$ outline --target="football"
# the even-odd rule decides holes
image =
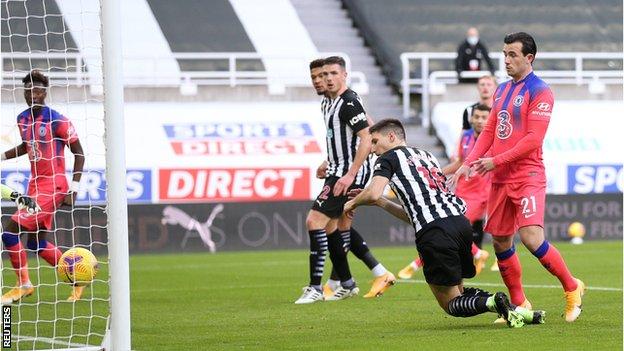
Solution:
[[[572,223],[571,223],[568,229],[568,235],[573,238],[581,238],[585,235],[586,231],[584,226],[582,223],[578,222],[574,222]]]
[[[98,263],[96,258],[88,249],[75,247],[66,251],[61,257],[57,265],[57,273],[60,279],[65,282],[80,286],[84,286],[90,284],[95,277],[98,271]]]

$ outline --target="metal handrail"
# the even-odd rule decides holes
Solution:
[[[181,86],[185,84],[206,85],[228,85],[232,87],[239,85],[269,85],[268,74],[266,70],[251,71],[238,69],[238,63],[243,60],[283,59],[287,60],[298,59],[311,60],[317,57],[306,57],[296,54],[290,55],[268,56],[252,52],[186,52],[173,54],[167,57],[146,55],[142,56],[124,56],[124,61],[141,61],[154,67],[154,74],[152,79],[142,76],[124,74],[124,86],[129,87],[162,86]],[[0,66],[2,70],[0,85],[20,85],[24,71],[4,71],[4,61],[9,60],[28,60],[30,67],[36,66],[37,61],[49,61],[48,66],[46,70],[52,85],[59,83],[64,86],[69,85],[81,86],[86,85],[101,85],[101,76],[95,82],[87,70],[86,60],[100,60],[100,57],[86,56],[76,52],[64,53],[50,52],[16,53],[4,52],[0,58]],[[158,62],[173,59],[178,62],[199,61],[208,62],[227,61],[227,69],[221,70],[181,70],[172,74],[157,71]],[[360,71],[351,71],[351,60],[347,54],[339,52],[325,52],[317,54],[319,58],[337,55],[341,56],[345,59],[349,82],[361,86],[368,86],[365,74]],[[310,80],[293,81],[293,86],[310,86]],[[54,61],[62,60],[66,62],[58,67],[54,67]]]
[[[412,86],[420,87],[422,101],[422,125],[428,127],[430,119],[430,88],[432,84],[437,84],[441,78],[449,78],[443,82],[450,84],[457,84],[457,73],[453,71],[445,71],[429,72],[430,60],[456,60],[457,54],[453,52],[429,52],[419,53],[412,52],[401,54],[402,74],[401,84],[403,100],[403,117],[407,120],[410,116],[410,96]],[[541,52],[536,55],[538,60],[574,60],[574,70],[536,70],[537,74],[550,84],[591,84],[597,81],[604,84],[622,84],[624,80],[624,71],[618,70],[588,70],[584,69],[585,60],[624,60],[623,52]],[[494,74],[501,79],[509,79],[504,70],[504,57],[502,53],[496,52],[489,55],[494,59],[498,67]],[[415,60],[420,60],[420,78],[410,78],[410,63]],[[462,72],[462,76],[477,77],[490,72],[482,71],[480,72]]]

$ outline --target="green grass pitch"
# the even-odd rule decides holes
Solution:
[[[574,274],[585,281],[589,288],[584,299],[583,313],[576,323],[566,323],[561,316],[564,306],[563,294],[556,281],[524,247],[518,249],[523,266],[523,280],[528,297],[535,307],[548,311],[546,324],[514,329],[492,324],[495,314],[486,314],[471,318],[454,318],[447,315],[438,307],[429,289],[423,282],[422,271],[417,271],[412,281],[399,282],[383,296],[375,299],[354,298],[336,302],[326,302],[300,306],[292,304],[307,281],[307,253],[303,251],[224,252],[215,254],[153,255],[131,256],[132,345],[135,350],[275,350],[279,349],[304,350],[334,349],[357,350],[498,350],[513,349],[534,350],[622,350],[622,242],[589,242],[578,246],[562,243],[556,243]],[[92,311],[105,314],[106,301],[81,301],[75,305],[64,303],[46,305],[38,311],[42,320],[56,316],[87,315]],[[413,258],[416,249],[410,247],[373,248],[373,252],[384,265],[395,273]],[[481,287],[491,291],[506,291],[498,273],[486,269],[479,277],[466,281],[467,286]],[[363,295],[370,286],[371,273],[354,257],[350,255],[350,265]],[[53,324],[44,322],[36,325],[28,323],[21,326],[20,332],[24,335],[52,336]],[[67,335],[72,325],[78,335],[85,330],[86,319],[56,325],[56,336]],[[54,287],[44,287],[38,294],[24,301],[53,301]],[[104,283],[98,283],[86,295],[106,300],[107,293]],[[33,319],[35,306],[19,304],[22,318]],[[98,336],[71,338],[74,343],[98,343]],[[50,269],[39,274],[42,281],[54,282]],[[26,340],[19,342],[20,349],[30,348],[35,342]],[[103,320],[95,319],[93,329],[101,329]],[[69,294],[69,287],[57,288],[62,296]],[[5,284],[15,278],[5,272]],[[37,346],[50,348],[49,344],[39,342]]]

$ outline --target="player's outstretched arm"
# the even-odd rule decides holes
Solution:
[[[453,174],[460,168],[463,162],[463,158],[459,157],[458,158],[454,160],[454,161],[442,168],[442,173],[446,176]]]
[[[382,196],[376,203],[376,205],[395,217],[407,223],[412,224],[409,217],[402,206]]]
[[[1,196],[2,200],[13,200],[12,198],[12,194],[14,191],[13,189],[3,184],[0,184],[1,190]]]
[[[77,139],[69,145],[70,149],[74,156],[74,163],[73,172],[72,183],[70,187],[70,191],[64,199],[63,204],[71,206],[75,203],[76,194],[79,189],[79,184],[83,170],[85,161],[83,149],[79,139]]]
[[[9,187],[1,183],[1,195],[3,200],[10,200],[15,202],[19,210],[25,210],[32,214],[39,212],[41,209],[39,205],[29,196],[23,195]]]
[[[514,147],[494,157],[493,162],[495,166],[512,162],[531,153],[542,146],[549,122],[548,120],[535,120],[529,119],[527,123],[527,132],[525,136],[518,141]]]
[[[470,178],[471,174],[471,169],[468,165],[462,164],[455,172],[452,177],[449,178],[447,182],[447,186],[449,190],[454,192],[461,177],[464,177],[466,181]]]
[[[3,160],[10,159],[21,156],[27,153],[26,144],[27,143],[23,142],[22,143],[15,147],[8,150],[1,154],[1,159]]]
[[[385,197],[386,196],[381,196],[378,200],[373,204],[383,209],[387,212],[401,220],[411,224],[410,218],[409,217],[402,206]],[[353,199],[366,190],[364,189],[357,189],[357,188],[349,191],[348,195],[350,200]]]
[[[345,212],[351,211],[360,206],[365,205],[374,205],[382,196],[385,188],[389,181],[388,179],[382,176],[374,176],[371,181],[370,185],[368,186],[353,198],[351,199],[345,204],[344,209]]]

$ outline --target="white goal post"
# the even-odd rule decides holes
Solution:
[[[126,187],[125,134],[123,114],[123,81],[121,31],[121,0],[103,0],[102,5],[102,34],[103,42],[102,49],[104,80],[104,93],[105,99],[104,106],[106,131],[105,135],[106,153],[106,170],[108,182],[107,202],[109,241],[111,312],[111,334],[110,342],[112,350],[130,350],[131,346],[130,325],[130,299],[128,229]]]
[[[46,240],[63,252],[72,247],[83,247],[95,253],[101,270],[78,301],[68,301],[67,297],[74,287],[58,277],[52,260],[44,259],[39,246],[31,246],[31,242],[38,243],[42,229],[21,235],[21,243],[28,258],[27,271],[34,290],[31,294],[6,305],[11,313],[9,322],[11,350],[86,350],[131,351],[131,330],[128,232],[122,54],[121,0],[0,0],[2,16],[0,51],[0,153],[21,143],[24,135],[16,123],[16,117],[27,108],[21,79],[36,68],[50,79],[45,105],[65,116],[73,123],[84,149],[85,165],[83,170],[77,204],[73,207],[55,207],[51,228],[46,228]],[[29,155],[2,161],[0,168],[3,183],[25,194],[30,174]],[[2,257],[0,261],[0,285],[3,295],[19,284],[6,244],[2,242]],[[66,172],[70,184],[74,157],[68,146],[64,146]],[[13,203],[3,200],[2,223],[6,222],[16,210]],[[73,71],[90,75],[87,81],[70,78]],[[101,185],[85,189],[95,178]],[[40,126],[37,133],[42,137],[47,133]],[[49,144],[59,139],[53,132]],[[2,325],[6,340],[7,322]],[[82,60],[72,60],[78,53]],[[32,135],[34,146],[38,143]]]

